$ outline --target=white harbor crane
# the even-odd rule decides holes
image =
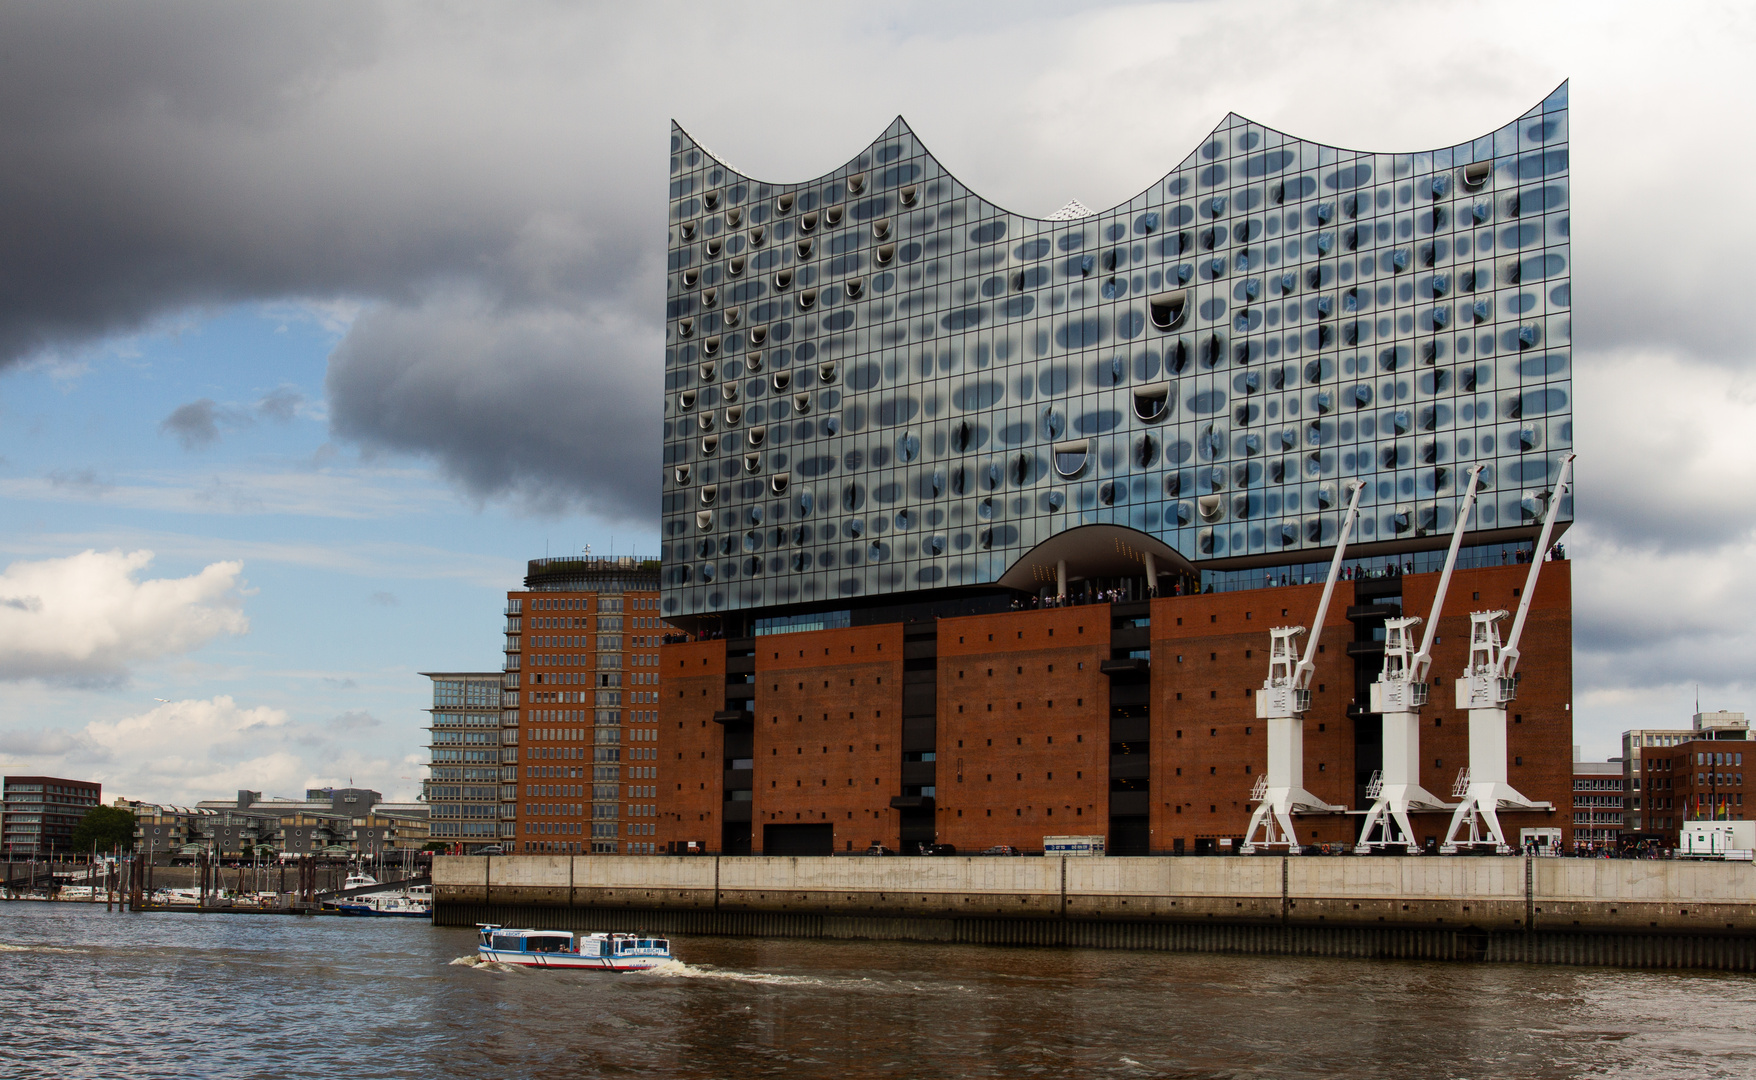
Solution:
[[[1551,803],[1532,801],[1508,784],[1507,704],[1517,696],[1515,675],[1520,656],[1518,648],[1543,563],[1549,551],[1558,510],[1569,485],[1574,453],[1564,455],[1556,484],[1548,500],[1541,535],[1531,554],[1531,561],[1512,628],[1504,646],[1501,642],[1497,623],[1508,614],[1503,610],[1472,612],[1469,660],[1463,677],[1456,681],[1456,708],[1469,710],[1470,766],[1460,773],[1453,793],[1464,800],[1455,809],[1441,853],[1453,853],[1461,846],[1492,845],[1498,854],[1510,853],[1497,813],[1501,810],[1554,809]]]
[[[1371,711],[1381,715],[1383,765],[1367,791],[1372,799],[1355,853],[1364,855],[1382,847],[1402,846],[1408,854],[1418,852],[1418,843],[1408,817],[1410,810],[1449,810],[1454,808],[1420,786],[1420,711],[1428,699],[1429,688],[1427,683],[1436,631],[1465,531],[1476,500],[1481,465],[1470,469],[1469,481],[1419,649],[1411,652],[1411,636],[1422,620],[1414,615],[1386,619],[1383,668],[1370,690]]]
[[[1256,698],[1256,717],[1267,722],[1267,770],[1250,795],[1255,806],[1240,853],[1253,854],[1259,846],[1284,846],[1294,855],[1300,850],[1292,820],[1295,812],[1342,813],[1347,807],[1326,803],[1303,788],[1303,715],[1311,705],[1310,685],[1325,619],[1355,521],[1365,483],[1356,484],[1343,520],[1328,576],[1303,657],[1297,658],[1296,638],[1306,632],[1301,626],[1271,628],[1270,672]]]

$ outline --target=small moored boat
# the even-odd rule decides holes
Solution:
[[[570,932],[526,929],[509,929],[493,924],[477,924],[481,937],[477,955],[481,961],[524,966],[622,972],[650,969],[671,960],[669,941],[663,938],[634,934],[594,932],[576,935]]]

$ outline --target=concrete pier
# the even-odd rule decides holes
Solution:
[[[1341,857],[937,858],[500,856],[435,858],[436,924],[499,922],[537,927],[641,928],[673,933],[890,939],[1019,944],[1756,970],[1756,865],[1741,863],[1491,857]]]

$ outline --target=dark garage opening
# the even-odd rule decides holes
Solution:
[[[833,826],[827,823],[811,824],[764,825],[764,855],[815,856],[832,855],[834,843]]]

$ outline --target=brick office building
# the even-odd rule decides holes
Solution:
[[[85,814],[101,803],[101,783],[46,776],[6,776],[0,783],[0,843],[9,857],[49,855],[70,852],[73,831]]]
[[[1719,711],[1695,713],[1690,729],[1636,729],[1624,733],[1625,807],[1624,845],[1644,843],[1668,849],[1678,845],[1685,822],[1720,817],[1736,820],[1743,816],[1743,758],[1746,745],[1751,742],[1749,724],[1743,713]]]
[[[524,590],[507,593],[505,738],[518,747],[514,847],[520,853],[650,853],[658,849],[656,764],[659,756],[658,646],[669,627],[658,615],[657,562],[633,557],[583,557],[531,559]]]
[[[741,175],[672,129],[661,613],[698,639],[664,647],[660,839],[731,852],[843,851],[929,842],[1038,848],[1047,834],[1105,833],[1111,852],[1227,850],[1243,833],[1267,751],[1254,700],[1266,674],[1270,627],[1311,620],[1352,485],[1365,484],[1347,575],[1330,610],[1304,725],[1305,787],[1332,804],[1363,811],[1381,758],[1381,719],[1368,711],[1387,617],[1426,614],[1472,465],[1485,472],[1434,655],[1435,691],[1422,717],[1421,784],[1446,796],[1468,764],[1468,727],[1447,686],[1465,667],[1470,610],[1516,608],[1540,523],[1571,520],[1571,500],[1551,497],[1571,440],[1566,87],[1492,136],[1426,155],[1361,154],[1301,141],[1230,115],[1194,155],[1133,201],[1096,215],[1075,204],[1045,220],[1006,213],[960,186],[899,121],[845,167],[805,184],[771,185]],[[1547,564],[1523,642],[1518,697],[1507,710],[1509,781],[1559,809],[1505,815],[1507,828],[1571,828],[1571,596],[1568,564]],[[1359,818],[1327,813],[1301,819],[1303,842],[1352,842]],[[1448,822],[1432,813],[1419,821],[1437,839]]]

